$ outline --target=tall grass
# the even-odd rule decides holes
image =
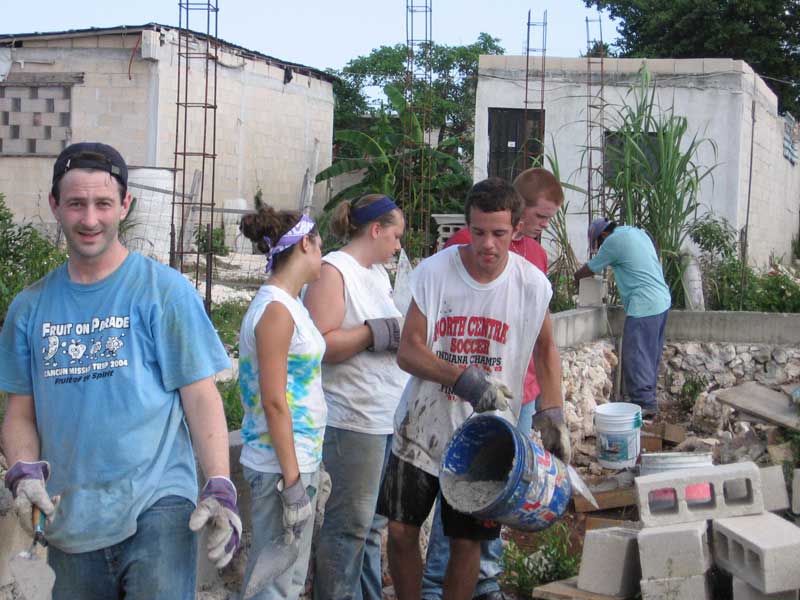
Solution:
[[[682,306],[684,302],[682,249],[698,207],[698,196],[701,183],[712,174],[716,164],[709,167],[698,163],[698,156],[705,146],[710,146],[716,163],[717,147],[713,140],[696,135],[689,137],[687,119],[674,113],[673,107],[662,109],[656,101],[655,86],[646,67],[639,70],[639,81],[628,90],[629,102],[617,109],[613,119],[615,130],[606,144],[606,183],[612,203],[609,216],[646,230],[654,240],[675,305]]]

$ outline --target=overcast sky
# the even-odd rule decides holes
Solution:
[[[282,59],[322,69],[327,67],[340,68],[352,58],[369,53],[373,48],[405,42],[405,0],[219,0],[218,35],[226,41]],[[433,38],[435,42],[452,45],[472,43],[482,31],[501,39],[501,44],[509,54],[524,54],[527,12],[532,9],[532,20],[540,22],[546,9],[548,19],[547,52],[549,56],[578,56],[586,47],[586,17],[597,19],[596,11],[587,9],[581,0],[551,0],[547,2],[512,0],[432,0]],[[0,34],[54,31],[124,25],[140,25],[151,22],[177,26],[179,12],[177,0],[36,0],[25,2],[17,0],[0,0]],[[603,38],[609,42],[616,36],[615,27],[608,18],[603,17]],[[189,25],[193,29],[205,32],[205,23],[197,12],[192,12]],[[598,23],[592,23],[591,38],[598,38]],[[536,35],[541,36],[541,29],[536,28]]]

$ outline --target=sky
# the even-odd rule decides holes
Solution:
[[[342,67],[350,60],[382,45],[405,44],[406,0],[218,0],[218,36],[231,43],[285,60],[321,69]],[[528,9],[533,21],[541,21],[547,10],[547,56],[577,57],[586,47],[586,17],[597,20],[598,12],[586,8],[582,0],[552,0],[545,2],[514,0],[432,0],[432,38],[436,43],[452,45],[473,43],[481,31],[501,39],[501,44],[509,54],[524,54]],[[150,22],[178,25],[179,9],[177,0],[69,0],[38,0],[27,2],[0,0],[0,34],[42,32],[126,25],[140,25]],[[604,41],[612,41],[616,35],[615,25],[603,15],[602,32]],[[204,32],[206,27],[198,12],[190,15],[189,28]],[[540,47],[542,28],[532,28],[532,36],[538,36],[537,43],[531,42],[532,47]],[[597,22],[591,24],[591,38],[600,38]]]

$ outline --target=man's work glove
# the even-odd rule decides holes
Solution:
[[[533,421],[533,428],[540,432],[543,446],[548,451],[556,456],[566,464],[569,464],[571,459],[571,444],[568,430],[564,421],[563,410],[560,406],[539,410],[534,414]]]
[[[237,491],[231,480],[223,476],[216,476],[208,479],[200,495],[199,503],[190,518],[189,526],[191,530],[196,532],[208,525],[209,531],[207,546],[209,559],[218,568],[222,568],[229,563],[241,543],[242,524],[237,507]]]
[[[313,515],[310,498],[303,483],[302,478],[298,478],[297,482],[289,487],[285,487],[284,479],[280,479],[277,486],[283,506],[284,543],[289,546],[300,536],[306,523]]]
[[[368,349],[375,352],[390,351],[396,351],[399,347],[401,331],[401,323],[400,318],[390,317],[386,318],[369,319],[364,322],[371,330],[373,341]]]
[[[484,370],[478,367],[472,366],[464,370],[453,385],[453,392],[458,396],[471,404],[477,413],[495,410],[503,411],[509,409],[509,401],[513,397],[511,391],[503,382],[488,376]]]
[[[33,536],[33,506],[36,505],[47,518],[47,523],[51,523],[60,498],[58,496],[51,498],[46,491],[45,482],[49,478],[50,468],[49,463],[45,461],[27,462],[18,460],[5,475],[5,485],[11,491],[15,501],[15,509],[22,527]]]

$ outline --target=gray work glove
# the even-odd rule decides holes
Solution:
[[[536,411],[534,415],[533,420],[533,428],[540,432],[543,447],[558,458],[563,462],[568,465],[571,459],[571,444],[568,430],[564,420],[563,410],[560,406]]]
[[[324,465],[321,465],[319,475],[319,482],[317,488],[314,528],[315,534],[320,530],[324,522],[325,507],[332,491],[332,481],[329,473],[325,470]]]
[[[5,485],[11,491],[15,501],[15,509],[21,525],[26,532],[33,535],[33,505],[38,506],[41,511],[47,518],[47,524],[52,522],[60,497],[56,496],[51,498],[46,491],[45,482],[49,477],[50,467],[48,462],[44,461],[29,462],[17,461],[5,475]]]
[[[495,410],[503,411],[509,409],[509,401],[513,397],[509,388],[501,381],[488,376],[484,370],[474,365],[464,370],[453,385],[453,392],[458,396],[471,404],[477,413]]]
[[[278,480],[277,487],[283,506],[284,543],[289,546],[300,536],[306,523],[313,515],[310,498],[300,476],[296,483],[287,488],[283,479]]]
[[[209,530],[207,545],[209,559],[218,568],[222,568],[229,563],[241,543],[242,524],[236,503],[237,499],[237,491],[231,480],[223,476],[216,476],[208,479],[201,493],[198,505],[190,517],[189,526],[191,530],[196,532],[207,526]]]
[[[399,346],[401,330],[400,319],[393,317],[385,318],[369,319],[364,322],[371,330],[373,341],[371,345],[368,349],[375,352],[390,351],[396,351]]]

